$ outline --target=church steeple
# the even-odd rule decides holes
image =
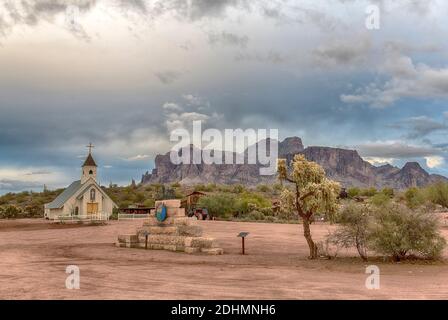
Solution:
[[[82,166],[82,169],[81,184],[84,184],[88,179],[93,178],[96,182],[97,170],[97,166],[92,156],[91,151],[94,146],[91,143],[86,147],[89,148],[89,153],[87,157]]]

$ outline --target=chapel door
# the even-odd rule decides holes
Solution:
[[[87,214],[97,214],[98,212],[98,203],[87,203]]]

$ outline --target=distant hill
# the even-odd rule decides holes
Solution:
[[[375,187],[379,188],[390,187],[397,189],[404,189],[414,186],[421,187],[440,180],[448,182],[447,178],[442,176],[428,173],[417,162],[408,162],[401,169],[388,164],[377,167],[362,159],[356,150],[314,146],[304,148],[301,138],[295,137],[289,137],[279,143],[279,158],[286,158],[290,162],[296,154],[303,154],[308,160],[316,162],[322,166],[330,178],[339,182],[345,187]],[[157,155],[155,159],[155,167],[151,173],[147,172],[143,175],[141,180],[142,184],[155,183],[168,183],[179,182],[183,184],[215,183],[222,184],[238,184],[253,185],[261,183],[272,183],[276,181],[276,175],[270,176],[261,176],[259,172],[260,164],[210,164],[184,164],[176,165],[171,163],[169,152],[164,155]],[[256,144],[248,148],[257,148]]]

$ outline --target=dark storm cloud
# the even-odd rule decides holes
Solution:
[[[403,129],[408,132],[405,136],[410,139],[415,139],[422,138],[432,133],[439,131],[444,131],[448,130],[448,125],[445,123],[439,122],[433,119],[426,116],[420,116],[416,117],[412,117],[398,122],[393,125],[393,127],[399,129]]]
[[[120,3],[123,7],[128,8],[132,8],[140,12],[145,13],[147,12],[147,6],[145,1],[143,0],[120,0]]]
[[[188,6],[188,1],[184,0],[162,0],[157,3],[163,6],[163,5],[172,10],[174,10],[178,13],[193,20],[197,20],[206,17],[218,17],[223,15],[228,8],[232,6],[235,7],[247,6],[249,1],[243,0],[212,0],[214,1],[206,0],[191,0],[191,7]]]
[[[338,65],[344,65],[358,63],[367,61],[368,55],[371,49],[371,42],[367,34],[357,39],[343,39],[335,40],[329,43],[323,44],[313,51],[315,59],[319,64],[325,65],[329,64]]]
[[[280,64],[288,62],[292,60],[292,57],[280,52],[273,50],[271,50],[265,53],[255,52],[238,52],[234,57],[235,62],[256,62],[266,64],[264,63],[275,64]]]
[[[359,152],[361,156],[369,157],[388,158],[402,159],[411,158],[416,158],[427,157],[441,154],[440,150],[435,149],[430,147],[418,146],[414,146],[406,144],[401,142],[386,143],[379,142],[375,143],[361,144],[356,147]]]
[[[164,84],[171,84],[177,80],[181,77],[182,73],[177,71],[168,70],[166,71],[156,72],[155,75],[159,80],[161,82]]]
[[[0,87],[0,166],[33,167],[25,178],[38,177],[44,167],[55,166],[77,178],[86,144],[91,141],[96,145],[95,158],[100,165],[110,169],[100,171],[113,181],[128,181],[151,169],[153,156],[167,151],[169,135],[167,124],[184,124],[194,118],[211,120],[203,127],[228,128],[277,128],[282,137],[297,135],[303,137],[305,145],[358,145],[363,156],[403,159],[441,155],[444,140],[415,146],[413,141],[364,143],[364,141],[395,141],[404,135],[411,141],[445,131],[445,123],[435,120],[442,107],[423,104],[414,100],[400,101],[400,97],[445,97],[447,73],[442,62],[425,58],[427,54],[444,52],[437,44],[416,45],[405,40],[392,42],[385,33],[365,34],[358,30],[350,33],[339,17],[337,6],[328,10],[302,8],[302,2],[290,1],[185,0],[121,1],[79,1],[81,14],[100,7],[117,8],[119,14],[134,27],[140,22],[160,18],[162,22],[157,37],[152,37],[151,30],[145,29],[141,42],[134,46],[124,35],[117,46],[107,44],[107,50],[93,40],[87,45],[69,40],[67,44],[91,58],[110,62],[103,71],[99,63],[87,64],[90,77],[72,79],[68,68],[62,79],[69,79],[69,89],[59,83],[48,83],[45,73],[64,73],[61,61],[54,61],[56,70],[37,68],[41,74],[23,71],[26,76],[2,80]],[[77,1],[24,1],[22,6],[19,1],[0,18],[0,35],[7,35],[15,24],[32,26],[53,21],[56,15],[65,13],[68,5]],[[339,96],[347,92],[346,101],[353,100],[396,102],[396,107],[385,110],[341,103]],[[29,188],[30,183],[13,178],[2,183],[14,189]],[[93,29],[68,29],[78,38],[88,39]],[[148,58],[148,43],[155,49],[168,47],[166,57],[158,53]],[[371,53],[381,54],[378,65],[371,62]],[[246,13],[258,15],[244,24]],[[66,42],[61,44],[56,54],[64,54]],[[384,36],[389,42],[384,51],[380,40]],[[225,20],[234,9],[239,9],[238,14]],[[105,82],[99,89],[89,84]],[[376,87],[368,86],[375,81],[380,84]],[[346,33],[333,32],[345,28]],[[386,126],[394,122],[394,130]],[[384,78],[391,82],[381,85]],[[144,54],[147,61],[138,60]],[[79,56],[80,67],[84,58]]]
[[[37,182],[29,182],[17,180],[7,179],[0,179],[0,194],[4,192],[14,192],[26,190],[29,190],[43,187],[43,185]]]
[[[92,9],[96,4],[97,0],[24,0],[22,1],[9,1],[4,3],[0,3],[0,9],[2,9],[3,17],[0,15],[0,34],[6,36],[15,25],[23,25],[34,26],[44,21],[53,23],[56,16],[63,13],[66,14],[66,29],[76,37],[83,40],[90,40],[89,36],[77,19],[76,14],[86,12]]]
[[[208,38],[208,40],[211,45],[215,45],[234,46],[242,48],[246,48],[249,41],[249,40],[248,36],[243,35],[239,35],[223,31],[224,32],[217,33],[213,32],[209,33]]]

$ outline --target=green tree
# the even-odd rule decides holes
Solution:
[[[446,244],[446,240],[439,234],[439,222],[436,216],[422,210],[412,210],[403,205],[397,204],[392,204],[375,209],[375,225],[371,237],[370,245],[376,252],[392,256],[395,261],[400,261],[410,254],[433,259],[439,257]]]
[[[198,207],[207,208],[210,215],[214,217],[226,218],[237,210],[235,209],[237,202],[235,196],[227,193],[222,194],[217,194],[209,195],[205,197],[201,197],[198,202]]]
[[[293,186],[292,191],[287,188],[283,189],[281,200],[282,206],[288,210],[295,210],[298,216],[302,219],[304,236],[308,244],[310,253],[309,258],[314,260],[318,255],[318,248],[312,238],[311,234],[310,225],[313,219],[313,215],[317,212],[327,214],[331,219],[337,211],[337,198],[339,193],[340,187],[338,183],[326,178],[324,169],[316,163],[309,161],[302,155],[295,155],[291,164],[292,172],[288,173],[287,163],[285,159],[279,159],[278,166],[279,180],[284,181],[291,182]]]

